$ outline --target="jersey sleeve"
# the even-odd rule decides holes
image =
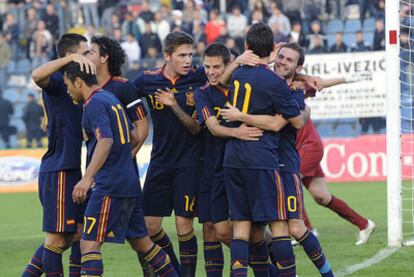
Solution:
[[[129,118],[132,122],[146,118],[146,111],[142,101],[137,95],[136,93],[136,89],[133,83],[129,81],[127,81],[126,83],[125,81],[123,88],[119,94],[118,98],[125,108]]]
[[[299,110],[302,111],[305,109],[305,95],[303,91],[304,90],[298,90],[293,93],[293,97],[299,107]]]
[[[113,138],[113,133],[111,127],[111,121],[108,109],[103,102],[99,101],[99,99],[93,99],[96,101],[92,101],[88,104],[86,116],[89,122],[91,130],[98,141],[104,138]]]
[[[49,77],[49,81],[46,87],[43,89],[45,93],[50,94],[58,93],[62,87],[66,89],[66,85],[64,83],[63,76],[60,72],[56,72]]]
[[[144,73],[141,73],[140,75],[136,77],[132,83],[135,89],[135,93],[137,97],[137,98],[141,98],[145,97],[144,91],[145,77]]]
[[[195,103],[197,116],[196,119],[198,120],[199,124],[201,124],[207,120],[210,117],[215,115],[214,111],[212,107],[211,102],[208,98],[204,90],[200,89],[197,89],[195,93]]]

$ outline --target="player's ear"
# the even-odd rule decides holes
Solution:
[[[164,51],[163,52],[163,57],[165,61],[169,62],[171,57],[171,55]]]
[[[103,64],[107,62],[109,58],[109,55],[105,54],[107,55],[101,56],[100,55],[100,60],[101,64]]]
[[[74,82],[74,87],[77,88],[81,88],[82,86],[82,81],[80,77],[76,77],[75,81]]]

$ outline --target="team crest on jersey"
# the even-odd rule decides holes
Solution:
[[[187,92],[186,95],[186,105],[190,106],[194,106],[195,104],[194,96],[194,92]]]
[[[66,224],[69,225],[74,225],[76,223],[74,219],[67,219]]]
[[[173,93],[177,93],[179,91],[175,88],[173,88],[169,90]]]

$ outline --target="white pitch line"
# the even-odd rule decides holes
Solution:
[[[394,247],[396,248],[385,248],[381,250],[374,256],[360,263],[354,265],[348,266],[344,269],[334,274],[337,277],[341,277],[349,275],[354,273],[362,269],[363,269],[367,268],[384,260],[394,253],[400,249],[399,247]]]

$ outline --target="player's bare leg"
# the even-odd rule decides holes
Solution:
[[[128,239],[128,241],[133,250],[134,250],[138,253],[141,253],[144,258],[145,262],[149,264],[156,274],[160,276],[177,277],[179,276],[171,262],[170,257],[165,253],[161,247],[153,242],[149,236],[144,236],[146,237],[133,239]]]
[[[102,276],[104,271],[103,266],[103,261],[101,253],[101,248],[102,244],[101,242],[82,240],[80,241],[80,245],[82,254],[81,265],[82,263],[81,276]]]
[[[269,227],[272,234],[271,254],[272,262],[277,268],[282,276],[290,276],[295,277],[296,275],[295,257],[294,254],[289,233],[289,227],[287,221],[273,221],[269,223]]]
[[[230,247],[230,245],[232,238],[232,223],[230,220],[227,220],[215,223],[214,222],[214,227],[218,238],[221,242]]]
[[[289,219],[288,223],[290,235],[294,237],[303,247],[305,251],[309,258],[317,268],[323,277],[333,277],[333,273],[317,238],[305,225],[303,220],[297,219]]]
[[[181,270],[181,266],[176,256],[174,251],[173,246],[168,236],[165,232],[162,227],[162,223],[163,217],[148,216],[144,217],[148,233],[154,243],[160,246],[169,256],[173,265],[178,273],[180,274]]]
[[[80,242],[82,235],[83,228],[83,224],[77,224],[77,231],[74,235],[72,240],[71,249],[71,253],[69,259],[69,275],[70,277],[75,276],[80,276],[81,266],[81,255]]]
[[[347,203],[331,194],[330,193],[327,186],[327,182],[325,177],[314,177],[311,182],[309,186],[308,190],[314,199],[318,204],[326,207],[330,209],[349,222],[353,224],[358,227],[360,231],[357,240],[356,245],[364,244],[368,241],[369,237],[375,228],[375,223],[365,218],[359,214],[349,207]]]
[[[221,242],[220,241],[216,231],[214,223],[210,221],[203,223],[203,231],[204,249],[205,269],[207,277],[215,277],[222,276],[224,264],[224,259]]]
[[[195,276],[197,259],[197,253],[198,251],[197,240],[194,232],[193,225],[194,218],[188,218],[180,216],[176,216],[176,220],[175,221],[179,244],[180,259],[181,267],[181,275],[184,277],[190,277]]]
[[[249,247],[248,242],[250,237],[252,225],[251,221],[233,221],[233,238],[231,242],[230,248],[231,254],[231,276],[247,276],[247,269],[249,257],[249,252],[248,254]]]

